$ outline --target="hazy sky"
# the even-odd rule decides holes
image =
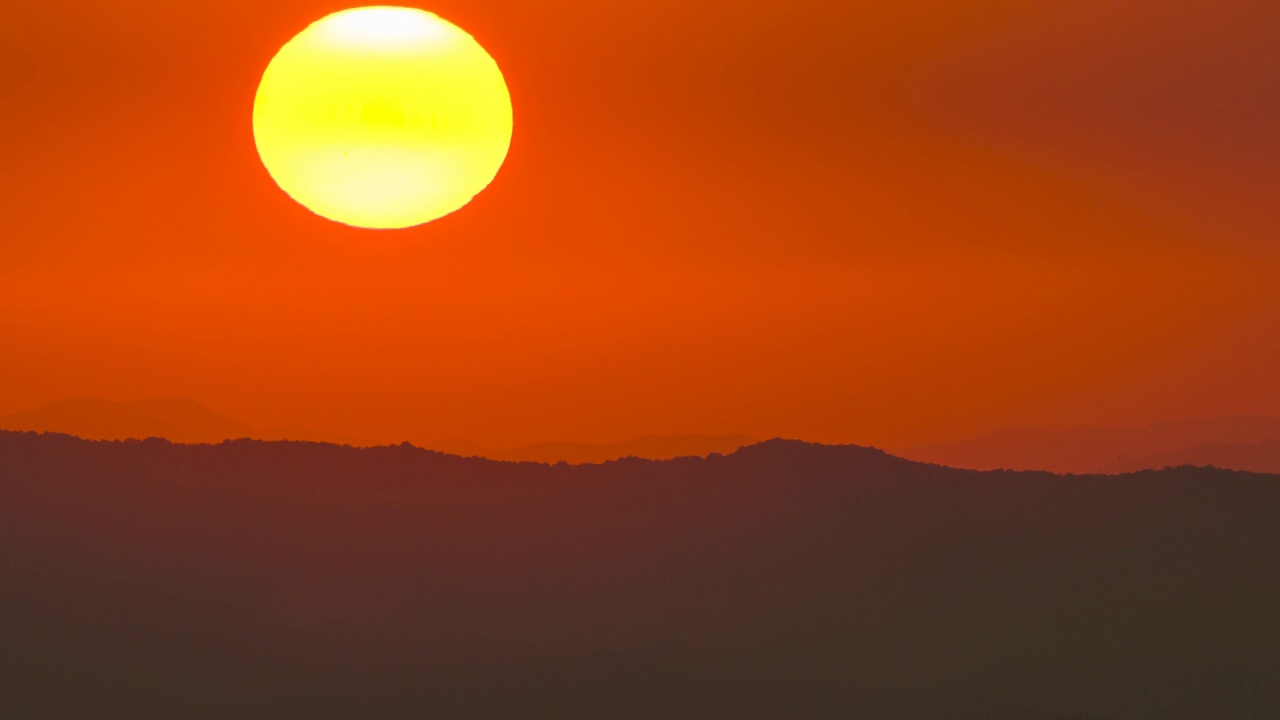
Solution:
[[[113,399],[185,395],[255,426],[302,425],[383,441],[463,437],[500,446],[549,439],[604,441],[648,433],[727,432],[890,445],[956,437],[1000,426],[1129,423],[1190,416],[1280,412],[1280,55],[1275,49],[1280,7],[1274,0],[1047,0],[1043,2],[799,0],[772,4],[728,1],[442,0],[422,6],[468,29],[501,64],[512,92],[517,127],[508,163],[492,187],[460,214],[395,234],[353,230],[315,217],[280,193],[258,162],[249,121],[258,78],[277,48],[311,22],[348,4],[304,1],[44,0],[8,8],[0,49],[6,147],[0,195],[0,415],[82,394]]]

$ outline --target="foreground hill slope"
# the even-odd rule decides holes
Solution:
[[[407,446],[361,449],[314,444],[241,441],[203,447],[158,442],[88,442],[65,436],[0,433],[0,694],[25,717],[107,716],[556,717],[1258,718],[1280,714],[1280,477],[1187,468],[1114,477],[961,471],[909,462],[869,449],[774,441],[707,458],[554,466],[456,458]]]

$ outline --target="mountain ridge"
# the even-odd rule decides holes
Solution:
[[[938,469],[966,476],[1041,476],[1091,478],[1158,474],[1166,471],[1187,469],[1221,471],[1242,476],[1280,476],[1280,472],[1268,470],[1240,470],[1210,463],[1198,464],[1184,462],[1153,466],[1120,467],[1112,471],[1083,473],[1028,469],[999,468],[983,470],[951,466],[907,457],[880,448],[849,443],[836,444],[781,437],[754,442],[727,453],[712,452],[707,455],[687,455],[659,458],[626,456],[593,462],[572,463],[564,461],[495,458],[472,454],[461,454],[408,442],[368,445],[356,445],[318,440],[238,438],[209,442],[182,442],[160,437],[113,439],[85,438],[68,433],[0,429],[0,440],[22,437],[95,445],[132,447],[137,446],[210,448],[229,447],[276,447],[301,450],[312,447],[325,452],[352,451],[357,453],[402,452],[460,461],[502,465],[533,465],[550,468],[562,465],[573,467],[598,467],[682,463],[692,460],[745,459],[774,466],[804,456],[824,456],[848,461],[856,459],[872,461],[884,467],[895,465]],[[1277,443],[1269,441],[1258,446],[1271,450]]]
[[[76,396],[27,411],[0,416],[0,430],[19,431],[58,432],[88,439],[103,440],[141,439],[159,437],[182,443],[212,443],[243,438],[308,441],[367,447],[381,444],[364,438],[298,426],[290,426],[266,429],[257,428],[210,409],[192,398],[176,397],[118,401]],[[459,439],[420,444],[463,456],[481,456],[500,460],[549,462],[594,463],[631,456],[660,459],[731,451],[755,440],[745,434],[667,434],[642,436],[617,442],[598,443],[555,441],[531,444],[509,449],[496,449]]]
[[[1227,442],[1205,443],[1181,450],[1116,463],[1105,469],[1110,472],[1131,472],[1139,468],[1152,468],[1175,467],[1187,465],[1201,467],[1212,466],[1253,472],[1273,474],[1280,473],[1280,439],[1271,439],[1259,443]]]
[[[1009,469],[1027,470],[1036,469],[1075,474],[1103,472],[1118,468],[1138,469],[1137,462],[1149,458],[1157,468],[1161,460],[1202,445],[1214,443],[1235,443],[1254,444],[1280,438],[1280,418],[1264,416],[1231,416],[1216,418],[1192,418],[1140,426],[1081,426],[1067,429],[1015,428],[996,430],[963,440],[933,443],[920,443],[895,449],[898,455],[923,461],[978,470]]]
[[[454,717],[701,717],[1106,718],[1118,720],[1270,717],[1280,706],[1280,628],[1273,609],[1280,604],[1280,476],[1187,467],[1108,477],[958,470],[901,459],[877,449],[772,439],[725,455],[578,465],[504,462],[452,456],[406,444],[364,448],[307,442],[242,440],[191,446],[163,440],[97,441],[30,432],[0,434],[0,631],[0,692],[26,716],[314,716],[416,717],[429,712]]]

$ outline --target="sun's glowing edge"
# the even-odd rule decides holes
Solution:
[[[396,229],[420,225],[460,210],[495,179],[509,152],[513,129],[511,99],[503,75],[492,57],[466,32],[431,13],[417,9],[379,6],[342,11],[315,22],[283,47],[265,71],[254,103],[254,134],[259,154],[271,177],[292,198],[318,215],[350,226],[373,229]]]

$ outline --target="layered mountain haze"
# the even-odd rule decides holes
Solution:
[[[171,398],[130,401],[113,401],[91,398],[74,398],[50,404],[34,410],[0,417],[0,430],[61,433],[91,440],[113,440],[161,438],[180,443],[216,443],[237,439],[310,441],[365,447],[379,444],[366,438],[296,426],[261,429],[228,417],[188,398]],[[741,434],[691,435],[651,435],[613,443],[546,442],[511,448],[494,448],[463,439],[418,443],[431,449],[464,457],[476,457],[517,462],[540,462],[599,463],[627,457],[661,460],[685,456],[706,456],[712,453],[729,453],[755,442],[751,436]]]
[[[190,398],[164,398],[122,401],[113,401],[94,398],[73,398],[52,403],[33,410],[0,417],[0,430],[61,433],[93,440],[113,440],[161,438],[180,443],[218,443],[227,440],[247,438],[266,440],[295,440],[360,445],[372,444],[340,434],[299,427],[258,429],[215,411]]]
[[[0,433],[0,692],[14,717],[377,717],[736,718],[829,717],[1044,720],[1240,720],[1280,716],[1280,574],[1280,476],[1186,468],[1113,477],[964,471],[906,461],[872,449],[773,440],[718,457],[580,465],[513,464],[450,456],[405,445],[362,449],[321,444],[244,441],[183,447],[163,441],[89,442],[57,434]]]
[[[543,442],[507,450],[489,448],[464,440],[448,440],[427,444],[430,449],[466,457],[482,457],[495,460],[548,463],[565,462],[576,464],[599,463],[630,457],[657,460],[664,460],[692,456],[704,457],[713,453],[728,454],[755,442],[751,436],[742,434],[720,435],[650,435],[627,441],[608,443]]]
[[[1280,717],[1280,4],[1280,0],[647,0],[434,0],[422,11],[309,0],[46,0],[7,3],[0,49],[4,168],[0,175],[0,719],[756,720],[1275,720]]]
[[[1183,450],[1119,462],[1106,470],[1112,473],[1125,473],[1147,468],[1157,468],[1187,466],[1206,467],[1210,466],[1255,472],[1280,474],[1280,440],[1269,440],[1261,443],[1207,443]]]
[[[1041,470],[1062,473],[1113,473],[1186,464],[1201,465],[1211,464],[1231,469],[1254,470],[1273,468],[1265,459],[1269,446],[1254,450],[1243,446],[1263,444],[1280,439],[1280,417],[1226,417],[1188,419],[1137,427],[1082,427],[1060,430],[1024,428],[994,431],[968,440],[914,445],[900,449],[898,453],[911,459],[967,469],[988,470],[996,469]],[[1203,447],[1234,445],[1234,450],[1222,447],[1207,453]]]
[[[899,455],[913,460],[975,470],[1011,469],[1083,474],[1094,473],[1112,474],[1183,465],[1212,466],[1256,472],[1280,472],[1280,417],[1232,417],[1181,420],[1142,427],[1084,427],[1061,430],[1035,429],[997,430],[969,440],[917,444],[895,450]],[[189,398],[114,401],[76,397],[24,412],[0,417],[0,430],[62,433],[92,440],[161,438],[180,443],[215,443],[236,439],[311,441],[370,448],[379,443],[367,438],[301,426],[261,429],[213,410]],[[741,434],[654,434],[617,442],[579,442],[549,441],[514,447],[497,447],[465,439],[425,440],[413,437],[401,438],[425,448],[454,455],[504,461],[577,464],[600,463],[630,457],[655,460],[729,453],[757,442],[751,435]]]
[[[689,456],[706,456],[714,453],[727,454],[756,442],[751,436],[739,434],[724,435],[650,435],[623,442],[598,444],[559,442],[542,443],[521,447],[504,453],[502,459],[518,461],[549,462],[566,461],[572,463],[598,463],[629,457],[658,460],[663,460]]]
[[[250,427],[186,398],[170,398],[129,401],[111,401],[93,398],[73,398],[53,403],[30,411],[0,417],[0,429],[10,430],[63,433],[96,440],[138,439],[156,437],[187,443],[214,443],[230,439],[252,437],[255,431]]]

